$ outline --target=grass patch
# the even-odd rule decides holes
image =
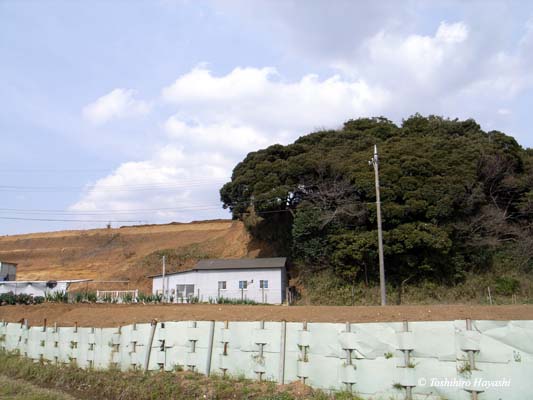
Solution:
[[[39,363],[13,354],[0,351],[0,374],[13,379],[25,381],[37,386],[54,390],[61,390],[81,399],[109,399],[134,400],[175,399],[185,400],[190,399],[208,399],[227,400],[232,399],[267,400],[330,400],[334,399],[351,400],[360,400],[356,395],[345,393],[328,394],[297,383],[288,385],[279,386],[271,382],[261,382],[240,378],[234,378],[215,375],[210,377],[187,371],[157,372],[143,373],[139,371],[122,372],[116,369],[104,370],[86,370],[73,366],[55,365]]]
[[[197,260],[210,258],[212,256],[210,252],[205,250],[204,247],[198,244],[192,244],[187,246],[173,249],[164,249],[155,251],[144,257],[141,261],[141,265],[144,267],[150,267],[155,265],[160,269],[162,257],[165,256],[166,258],[167,265],[175,265],[180,266],[189,260],[197,261]]]
[[[487,287],[491,287],[493,304],[533,304],[533,273],[522,273],[519,278],[506,270],[498,269],[493,271],[481,273],[467,273],[462,281],[454,285],[439,284],[435,282],[427,281],[404,285],[401,295],[401,304],[452,304],[456,303],[485,305],[489,304]],[[296,303],[301,304],[326,305],[358,305],[367,306],[380,304],[380,293],[379,286],[374,284],[366,285],[362,282],[358,282],[354,285],[350,285],[327,270],[308,275],[300,283],[304,289],[301,297]],[[399,297],[399,288],[387,284],[387,295],[390,304],[397,304]]]
[[[472,367],[468,361],[462,361],[462,362],[457,368],[458,373],[461,375],[469,376],[471,374],[472,368]]]
[[[237,299],[231,298],[219,297],[211,301],[215,304],[221,304],[242,305],[256,305],[261,304],[253,300],[244,298],[245,299]]]
[[[57,391],[43,389],[22,380],[14,380],[0,374],[0,399],[7,400],[72,400],[76,399],[67,394]]]
[[[216,254],[211,251],[209,244],[203,243],[202,245],[195,243],[183,247],[162,249],[153,252],[139,259],[132,264],[129,272],[134,275],[145,276],[151,274],[157,274],[161,272],[162,257],[165,256],[168,268],[166,272],[170,273],[192,267],[198,260],[216,257]]]

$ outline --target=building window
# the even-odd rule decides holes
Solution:
[[[193,296],[194,296],[194,285],[192,284],[180,284],[176,285],[177,298],[182,300],[184,299],[188,299]]]
[[[260,280],[260,288],[263,289],[268,289],[268,280]]]
[[[225,290],[227,288],[227,284],[226,281],[218,281],[218,289],[221,290]]]
[[[239,289],[247,289],[248,282],[246,281],[239,281]]]

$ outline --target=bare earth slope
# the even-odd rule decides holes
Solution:
[[[257,257],[261,251],[259,247],[254,245],[241,222],[226,220],[217,220],[179,224],[157,225],[133,227],[38,233],[0,237],[0,260],[18,263],[17,280],[59,280],[63,279],[130,280],[129,288],[139,288],[145,292],[152,286],[146,276],[160,271],[160,250],[170,250],[168,268],[169,272],[188,268],[200,258],[211,257],[230,258]]]

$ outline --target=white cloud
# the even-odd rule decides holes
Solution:
[[[334,2],[319,0],[306,0],[304,8],[299,1],[235,0],[230,2],[214,2],[213,6],[221,13],[230,14],[242,24],[253,26],[254,30],[259,30],[267,34],[268,40],[298,60],[304,59],[306,64],[311,62],[315,65],[334,59],[344,58],[353,56],[356,44],[382,30],[402,30],[411,28],[416,15],[413,11],[413,1],[401,2],[394,0],[366,1],[338,0]]]
[[[458,102],[467,107],[472,105],[472,100],[477,101],[492,113],[496,111],[499,115],[504,115],[491,107],[486,106],[495,101],[512,100],[522,93],[533,88],[533,57],[531,57],[531,49],[533,49],[533,24],[527,23],[523,34],[517,43],[516,47],[504,50],[500,50],[492,54],[488,54],[479,62],[483,65],[476,66],[477,76],[458,90]]]
[[[124,163],[109,175],[88,186],[81,199],[72,205],[68,210],[83,213],[97,213],[87,217],[87,219],[94,219],[94,215],[98,215],[100,219],[118,220],[129,220],[133,218],[142,222],[167,222],[171,220],[189,221],[195,219],[209,218],[214,215],[227,217],[227,213],[221,210],[218,200],[218,189],[230,177],[232,163],[223,155],[218,153],[190,153],[178,145],[169,144],[159,149],[149,160]]]
[[[269,84],[269,79],[277,75],[276,71],[272,68],[236,68],[231,72],[222,78],[212,76],[207,68],[200,66],[185,74],[176,80],[171,86],[164,88],[162,92],[163,98],[169,101],[177,103],[190,103],[210,101],[218,101],[225,102],[235,100],[240,100],[253,97],[264,92]]]
[[[111,120],[131,116],[146,115],[150,110],[150,105],[144,101],[135,99],[136,91],[128,89],[117,88],[84,107],[82,111],[83,117],[92,123],[97,124],[102,124]]]
[[[236,68],[225,76],[215,76],[203,66],[179,77],[171,86],[163,89],[162,95],[165,100],[179,106],[179,119],[192,118],[203,122],[229,124],[236,126],[250,126],[257,131],[268,132],[268,138],[289,136],[296,137],[313,128],[327,126],[337,126],[348,118],[375,113],[385,109],[390,97],[388,92],[376,85],[372,86],[363,80],[352,80],[344,79],[337,75],[321,80],[314,74],[305,75],[299,81],[290,82],[282,81],[274,68]]]
[[[199,67],[179,77],[172,85],[162,89],[162,98],[176,109],[176,113],[160,123],[168,142],[143,162],[126,162],[108,176],[89,186],[79,201],[72,205],[71,210],[87,212],[101,210],[134,210],[150,208],[187,208],[187,210],[162,210],[153,215],[151,221],[198,219],[202,212],[212,215],[228,215],[220,209],[218,190],[229,177],[233,168],[247,153],[275,143],[287,143],[314,129],[325,127],[336,128],[345,120],[359,116],[379,114],[389,102],[390,93],[378,87],[373,87],[362,80],[346,80],[337,75],[321,80],[315,75],[307,75],[296,81],[284,82],[273,68],[236,68],[226,75],[215,76],[204,67]],[[202,210],[207,202],[211,211]]]
[[[455,118],[475,118],[482,124],[500,125],[500,130],[505,130],[510,119],[503,119],[498,110],[525,91],[533,88],[533,59],[531,55],[533,32],[531,24],[526,24],[521,36],[514,40],[514,45],[504,49],[498,44],[487,43],[486,32],[472,29],[466,21],[442,22],[430,34],[408,33],[395,30],[382,30],[361,43],[355,57],[348,57],[330,61],[334,67],[353,77],[365,80],[369,86],[379,86],[391,93],[391,99],[383,114],[398,121],[413,113],[438,114]]]
[[[315,129],[339,127],[348,118],[381,115],[398,120],[415,112],[438,114],[462,118],[474,117],[486,127],[505,130],[505,123],[516,115],[509,108],[510,100],[533,85],[532,61],[530,51],[533,41],[532,27],[528,26],[514,48],[483,53],[479,34],[464,21],[439,23],[430,34],[409,33],[383,29],[361,42],[347,58],[330,60],[339,73],[323,78],[313,74],[306,74],[296,80],[287,80],[274,68],[238,67],[226,74],[214,74],[203,65],[179,76],[172,84],[160,90],[165,110],[172,110],[154,124],[164,133],[165,142],[143,161],[123,164],[111,174],[87,189],[80,200],[72,206],[73,210],[89,210],[110,209],[123,210],[182,207],[184,210],[161,210],[149,221],[162,222],[172,219],[183,221],[225,215],[218,207],[218,190],[231,173],[232,168],[249,152],[276,143],[287,143]],[[114,92],[99,99],[92,119],[100,122],[144,110],[131,91],[121,92],[115,97],[124,97],[117,106],[106,107],[112,100],[101,101]],[[154,190],[127,190],[120,192],[109,190],[109,186],[126,185],[131,188],[141,184],[151,184]]]
[[[224,149],[224,151],[232,153],[236,152],[250,151],[250,149],[258,149],[267,146],[274,138],[269,139],[265,134],[259,132],[251,126],[238,125],[228,122],[224,122],[204,125],[199,123],[193,124],[188,124],[180,119],[176,116],[172,116],[165,122],[165,128],[170,138],[185,141],[193,142],[197,145],[210,149]]]
[[[403,35],[391,33],[384,31],[380,32],[366,41],[361,52],[361,61],[344,67],[349,69],[354,67],[363,74],[376,81],[385,83],[386,87],[399,88],[404,91],[425,92],[435,93],[463,76],[470,58],[467,53],[468,47],[468,27],[462,22],[451,23],[441,22],[438,28],[433,36],[415,34]]]
[[[435,37],[437,41],[448,43],[459,43],[464,41],[467,39],[469,30],[464,22],[460,22],[449,24],[443,20],[440,24]]]

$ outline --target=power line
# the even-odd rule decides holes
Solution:
[[[131,222],[142,223],[142,220],[93,220],[77,219],[79,220],[71,219],[56,219],[38,218],[34,218],[4,217],[0,217],[0,219],[5,220],[15,220],[34,221],[57,222],[86,222],[90,223],[99,222],[103,223],[116,222],[122,222],[120,223]]]
[[[0,220],[10,220],[33,221],[56,222],[74,222],[97,223],[113,223],[117,222],[124,223],[147,223],[147,220],[115,220],[107,219],[103,220],[83,219],[66,219],[44,218],[11,217],[4,217],[0,216]],[[292,209],[283,209],[281,210],[276,210],[254,211],[254,213],[259,215],[276,213],[291,212],[296,211]],[[183,211],[208,211],[217,209],[221,210],[220,206],[218,207],[214,208],[193,209],[189,210],[183,209]],[[306,207],[306,209],[322,209],[322,207],[314,206],[316,207]],[[84,214],[77,214],[80,215],[86,215]]]
[[[47,209],[26,209],[4,208],[0,208],[0,213],[23,214],[42,214],[65,215],[100,215],[123,214],[134,214],[166,212],[193,211],[201,211],[221,208],[224,205],[220,203],[212,203],[208,204],[203,204],[188,206],[138,209],[99,209],[83,211],[71,210]],[[275,202],[280,200],[280,198],[271,198],[269,199],[256,200],[252,202],[248,201],[229,203],[225,204],[226,208],[231,207],[259,205],[268,202]],[[255,210],[256,213],[285,212],[291,210],[287,209],[281,210],[269,210],[265,211]],[[375,202],[361,202],[361,204],[370,205],[375,205]],[[323,207],[306,207],[306,208],[323,209]]]
[[[71,214],[76,215],[95,214],[131,213],[156,212],[169,211],[192,210],[211,208],[215,207],[220,208],[222,204],[218,203],[216,204],[209,204],[192,206],[159,208],[145,209],[127,209],[89,210],[85,211],[69,210],[38,209],[22,209],[0,208],[0,212],[21,213],[33,213],[38,214],[42,213],[47,214]]]
[[[230,177],[215,177],[211,178],[191,179],[179,179],[179,182],[156,182],[140,183],[128,184],[106,185],[97,185],[104,188],[127,188],[159,186],[166,186],[170,185],[174,186],[178,184],[195,184],[217,182],[223,180],[230,179]],[[71,189],[76,189],[85,188],[88,186],[94,186],[98,184],[98,183],[80,186],[29,186],[7,185],[1,185],[0,187],[11,188],[27,188],[50,189],[62,188]]]
[[[0,213],[16,216],[0,217],[0,219],[13,220],[46,221],[69,222],[143,222],[140,220],[115,220],[77,219],[51,218],[57,216],[61,217],[66,216],[78,217],[87,216],[99,216],[101,217],[123,215],[127,216],[134,215],[152,214],[156,213],[165,212],[177,213],[182,212],[195,212],[215,210],[220,210],[222,205],[219,203],[215,204],[201,204],[189,206],[142,209],[101,209],[84,211],[68,210],[34,209],[26,209],[0,208]],[[286,204],[284,199],[279,197],[248,201],[229,203],[225,204],[226,208],[242,206],[258,206],[265,203],[276,203],[280,206]],[[280,210],[254,210],[257,215],[288,212],[294,212],[294,209],[285,208]],[[316,206],[305,208],[319,209],[323,209],[323,207]],[[42,216],[41,218],[26,217],[26,215],[33,216],[31,215]],[[375,205],[375,203],[365,202],[362,204],[371,205]]]
[[[0,213],[19,215],[48,215],[71,216],[95,216],[118,215],[147,214],[154,214],[164,212],[202,211],[217,209],[221,209],[221,205],[211,205],[213,206],[189,207],[160,209],[144,210],[119,210],[103,212],[87,212],[79,211],[81,212],[58,211],[33,211],[11,210],[0,210]]]
[[[97,209],[84,211],[51,209],[30,209],[8,208],[0,208],[0,212],[21,213],[70,214],[76,215],[93,214],[136,213],[170,211],[178,211],[203,210],[222,207],[222,203],[216,202],[218,203],[196,204],[198,205],[175,207],[149,208],[143,209]],[[263,199],[258,200],[226,203],[226,207],[246,206],[264,204],[262,203],[275,202],[281,205],[282,199],[278,197],[273,198]]]
[[[143,209],[119,210],[97,210],[85,212],[83,211],[48,210],[16,209],[0,209],[0,213],[31,215],[61,215],[70,216],[68,215],[77,216],[101,216],[117,214],[136,214],[168,212],[197,211],[204,211],[222,209],[222,204],[215,204],[209,205],[202,205],[186,207],[173,207],[165,208]],[[256,211],[256,213],[263,212],[277,212],[288,211],[286,210],[269,210],[267,211]],[[251,205],[248,203],[239,204],[235,203],[228,206],[247,205]]]
[[[32,172],[30,173],[41,172],[45,173],[50,172],[67,173],[74,172],[72,173],[85,172],[104,172],[115,171],[126,164],[121,165],[107,168],[8,168],[0,168],[0,173],[19,173]],[[127,165],[132,167],[136,170],[157,170],[174,169],[180,167],[172,166],[149,166]],[[135,162],[130,163],[135,165]]]
[[[4,185],[0,186],[0,192],[23,193],[52,193],[75,192],[83,191],[92,192],[132,192],[155,191],[171,191],[179,189],[185,189],[222,183],[226,180],[221,178],[217,180],[196,181],[188,182],[157,184],[129,185],[115,186],[107,185],[69,186],[12,186]]]

